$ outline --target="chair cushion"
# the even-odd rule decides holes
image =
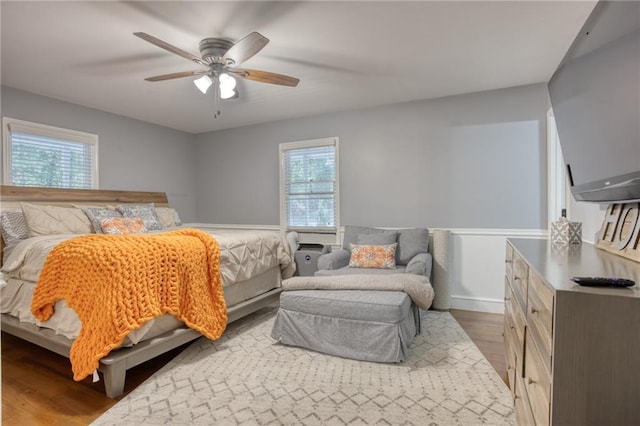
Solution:
[[[363,233],[357,235],[357,245],[388,245],[393,244],[397,242],[398,232],[396,231],[385,231],[377,233]]]
[[[343,248],[350,252],[350,248],[351,244],[359,244],[358,240],[360,235],[367,234],[381,234],[387,232],[387,231],[380,229],[369,227],[365,227],[349,225],[345,225],[344,229],[343,242]]]
[[[410,310],[411,300],[406,293],[398,291],[326,290],[290,290],[281,293],[280,302],[280,308],[312,315],[319,315],[334,318],[391,323],[397,323],[406,318]]]
[[[429,240],[428,229],[424,228],[408,228],[398,230],[398,247],[396,253],[396,263],[402,265],[407,265],[410,260],[418,253],[428,253],[428,244]]]

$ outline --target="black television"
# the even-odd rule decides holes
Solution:
[[[565,56],[548,83],[548,88],[562,152],[573,197],[578,201],[605,203],[640,200],[640,1],[600,1],[596,5]]]

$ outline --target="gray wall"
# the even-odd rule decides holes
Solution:
[[[196,135],[196,166],[197,220],[203,222],[271,225],[279,223],[278,160],[278,143],[337,136],[340,140],[341,223],[395,227],[420,225],[432,227],[463,228],[546,229],[546,113],[548,103],[546,85],[533,85],[417,102],[270,123]]]
[[[341,223],[397,227],[422,225],[432,227],[463,228],[546,229],[546,113],[548,101],[545,84],[534,85],[270,123],[197,135],[190,134],[2,86],[2,115],[14,118],[99,134],[100,187],[106,189],[166,191],[185,221],[269,225],[279,223],[278,160],[278,143],[336,136],[340,139]]]
[[[195,160],[194,135],[187,133],[62,101],[3,86],[1,94],[2,105],[1,112],[2,116],[92,133],[99,135],[99,183],[101,189],[156,191],[167,192],[170,204],[177,208],[183,220],[192,222],[196,217],[195,172],[193,167]]]

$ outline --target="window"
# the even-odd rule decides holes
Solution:
[[[336,233],[339,225],[338,166],[338,138],[321,139],[280,144],[280,188],[281,194],[280,199],[281,225],[288,230],[293,230],[301,232],[326,233]]]
[[[8,185],[87,189],[98,188],[98,136],[91,134],[28,122],[4,117],[3,122],[3,184]]]

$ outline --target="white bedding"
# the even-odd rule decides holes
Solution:
[[[6,285],[0,292],[0,312],[16,317],[21,321],[34,324],[54,330],[57,334],[62,335],[70,339],[75,339],[80,333],[81,324],[74,310],[68,307],[63,299],[59,301],[54,305],[55,314],[46,322],[41,322],[33,316],[30,309],[32,297],[35,287],[34,282],[9,278]],[[140,328],[131,332],[125,339],[122,346],[131,346],[142,340],[152,338],[170,330],[174,329],[183,325],[182,321],[177,320],[174,316],[167,314],[147,322]]]
[[[17,317],[22,321],[49,328],[71,339],[77,338],[81,325],[76,314],[64,301],[58,301],[55,306],[55,313],[48,321],[41,323],[34,318],[30,311],[31,299],[39,275],[48,254],[60,242],[79,236],[75,235],[53,235],[33,237],[22,241],[15,246],[5,260],[2,271],[6,284],[0,288],[0,313],[5,313]],[[201,229],[214,235],[220,246],[220,269],[223,287],[227,290],[250,279],[264,274],[268,271],[279,268],[283,279],[291,277],[295,269],[289,245],[274,231],[211,229]],[[131,333],[125,343],[130,345],[172,329],[179,327],[182,323],[169,314],[148,322],[141,328]],[[272,287],[281,285],[279,279]]]
[[[292,259],[291,252],[287,243],[281,239],[279,234],[274,231],[214,229],[202,229],[213,235],[220,245],[220,268],[223,288],[246,280],[276,266],[280,267],[284,279],[292,276],[295,268]],[[13,248],[3,264],[2,272],[10,278],[14,278],[36,282],[48,254],[58,243],[79,236],[75,234],[62,234],[32,237],[22,241]]]

